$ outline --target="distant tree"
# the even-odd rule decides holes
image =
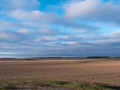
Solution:
[[[88,56],[90,57],[86,57],[89,58],[111,58],[108,56]]]

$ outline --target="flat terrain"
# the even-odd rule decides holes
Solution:
[[[120,59],[77,59],[66,59],[58,60],[60,59],[55,59],[53,60],[16,60],[18,61],[12,60],[8,61],[10,60],[4,61],[6,60],[0,60],[0,82],[2,83],[3,81],[10,80],[17,80],[15,79],[24,80],[31,80],[36,81],[43,80],[58,81],[62,81],[79,82],[94,83],[98,83],[107,85],[116,86],[120,86]]]

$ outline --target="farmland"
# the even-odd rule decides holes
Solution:
[[[120,59],[62,59],[44,60],[40,59],[34,60],[26,60],[20,59],[22,60],[0,60],[0,88],[2,88],[6,90],[11,87],[13,86],[16,88],[31,88],[30,85],[38,89],[34,89],[36,90],[42,90],[37,88],[39,86],[39,88],[44,88],[43,90],[51,90],[50,89],[44,89],[48,87],[55,89],[51,89],[52,90],[89,90],[95,90],[92,88],[102,88],[100,89],[94,89],[97,90],[119,90],[120,84]],[[84,88],[87,87],[87,89]]]

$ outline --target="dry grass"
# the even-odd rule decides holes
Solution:
[[[81,60],[33,60],[29,61],[25,60],[16,60],[18,61],[12,60],[8,61],[10,60],[4,61],[6,60],[0,60],[0,81],[1,83],[6,81],[17,80],[21,81],[21,82],[25,80],[32,81],[45,81],[43,80],[52,81],[62,81],[77,82],[94,83],[99,83],[107,85],[118,86],[120,86],[120,61],[117,59],[83,59]]]

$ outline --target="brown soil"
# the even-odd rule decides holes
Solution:
[[[14,79],[19,78],[17,79],[24,78],[25,78],[37,80],[56,80],[73,81],[77,81],[95,83],[99,83],[111,85],[120,86],[120,61],[116,59],[90,59],[72,60],[59,60],[55,59],[57,60],[29,60],[31,61],[24,60],[20,60],[14,61],[16,60],[10,60],[4,61],[6,60],[0,60],[0,81],[10,79]]]

